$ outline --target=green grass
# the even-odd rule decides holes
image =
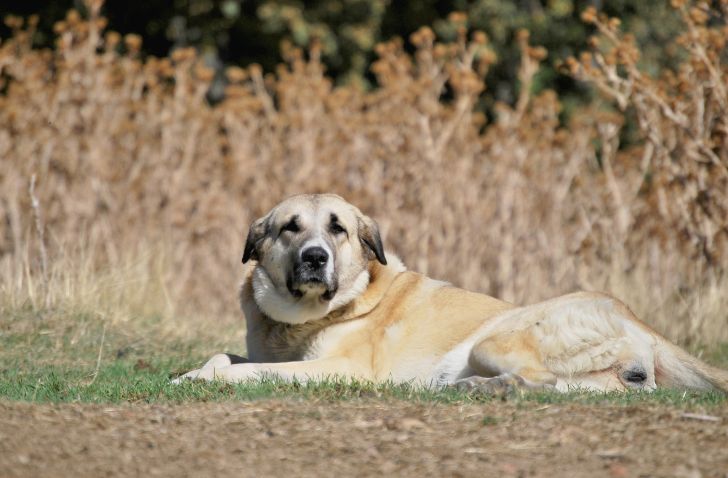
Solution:
[[[448,389],[431,389],[405,384],[386,383],[378,384],[334,378],[314,383],[289,383],[268,379],[233,385],[221,383],[189,382],[172,386],[170,378],[199,366],[207,357],[220,350],[232,350],[223,345],[200,342],[188,343],[167,339],[144,331],[134,334],[129,332],[128,323],[123,327],[103,326],[99,320],[83,315],[38,318],[32,315],[0,316],[0,400],[8,400],[52,403],[65,402],[106,403],[167,403],[280,399],[331,401],[348,400],[398,400],[452,404],[478,403],[505,399]],[[667,405],[683,409],[706,408],[728,405],[728,397],[720,393],[668,390],[653,392],[599,393],[576,390],[565,394],[558,393],[534,392],[510,395],[506,399],[525,404],[550,404],[567,403],[624,405],[647,404]],[[712,363],[725,367],[728,363],[728,344],[704,351],[703,356]]]
[[[121,359],[110,362],[99,368],[98,373],[90,369],[54,367],[33,368],[29,370],[11,368],[0,370],[0,395],[1,399],[38,402],[135,403],[165,403],[256,400],[270,398],[327,401],[372,399],[379,400],[406,400],[416,402],[451,403],[478,403],[504,399],[445,388],[431,389],[405,384],[386,383],[378,384],[333,378],[319,382],[305,383],[291,383],[268,379],[233,385],[217,382],[210,383],[197,381],[174,385],[170,384],[170,376],[193,367],[192,361],[180,362],[162,358],[150,362]],[[685,408],[704,408],[728,404],[728,398],[720,393],[662,390],[652,393],[633,392],[621,393],[597,393],[576,390],[565,394],[547,392],[515,394],[506,398],[521,403],[555,404],[566,403],[630,405],[639,404],[659,404]]]

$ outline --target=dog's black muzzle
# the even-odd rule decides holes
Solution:
[[[287,287],[290,293],[296,298],[300,298],[310,291],[321,291],[320,298],[327,301],[332,299],[337,292],[338,286],[334,278],[327,280],[326,274],[327,264],[330,259],[326,250],[320,247],[310,247],[302,252],[299,259],[295,263],[290,275],[287,279]]]

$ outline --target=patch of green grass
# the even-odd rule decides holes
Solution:
[[[519,393],[506,397],[494,397],[447,388],[437,389],[405,384],[385,383],[381,384],[333,378],[319,382],[303,383],[290,383],[269,379],[234,385],[217,382],[209,383],[196,381],[173,385],[169,378],[200,366],[203,361],[215,352],[226,349],[224,345],[207,343],[201,339],[188,343],[162,338],[137,323],[134,331],[128,326],[107,325],[92,315],[59,313],[57,317],[50,314],[40,317],[29,312],[0,316],[0,399],[39,402],[131,403],[138,402],[160,402],[165,403],[256,400],[273,398],[280,399],[329,401],[369,399],[440,403],[478,403],[504,399],[524,404],[553,404],[564,403],[630,405],[643,404],[657,404],[689,409],[728,405],[728,397],[720,393],[668,390],[654,392],[600,393],[575,390],[568,393],[540,392]],[[728,344],[704,352],[704,358],[719,366],[728,366]]]
[[[181,363],[174,360],[160,359],[149,362],[120,359],[102,366],[95,375],[91,369],[48,367],[23,370],[13,368],[0,370],[0,399],[39,402],[86,402],[90,403],[155,402],[170,403],[220,401],[244,401],[275,398],[284,399],[328,401],[372,399],[381,400],[405,400],[414,402],[453,403],[479,403],[506,399],[525,404],[554,404],[565,403],[626,405],[651,404],[668,405],[684,409],[707,408],[728,404],[728,397],[720,393],[670,390],[661,390],[651,393],[633,391],[625,393],[603,393],[574,390],[568,393],[540,392],[519,393],[504,397],[494,397],[447,388],[427,388],[406,384],[387,383],[377,384],[366,382],[333,378],[317,382],[285,382],[272,379],[263,379],[247,383],[234,385],[217,382],[190,381],[177,385],[170,384],[170,377],[176,373],[193,368],[194,364],[189,361]]]
[[[524,397],[526,401],[546,404],[577,403],[588,405],[609,404],[627,406],[643,404],[665,405],[687,409],[728,405],[728,397],[723,392],[668,389],[660,389],[651,392],[635,390],[631,390],[624,392],[597,392],[581,390],[574,390],[566,393],[544,392],[530,392]]]
[[[330,401],[360,399],[392,399],[451,403],[477,400],[454,390],[435,390],[403,384],[386,383],[379,384],[334,378],[317,382],[284,382],[270,378],[234,385],[218,382],[189,381],[176,385],[170,383],[171,376],[194,367],[192,363],[181,364],[167,360],[158,360],[150,362],[119,360],[101,368],[95,376],[90,370],[49,367],[23,371],[16,369],[0,370],[0,398],[14,400],[41,402],[89,402],[93,403],[214,401],[251,400],[270,398],[304,399]]]

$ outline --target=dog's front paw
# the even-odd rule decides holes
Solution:
[[[212,380],[215,378],[214,373],[214,369],[200,368],[202,369],[193,370],[182,375],[171,381],[172,384],[180,384],[186,381],[193,380]]]
[[[179,384],[187,380],[214,380],[216,377],[215,371],[229,366],[233,363],[230,354],[216,354],[204,364],[202,368],[191,371],[177,378],[172,381],[173,384]],[[238,359],[243,359],[236,356],[232,356]]]

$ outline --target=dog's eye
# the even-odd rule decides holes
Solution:
[[[332,223],[330,226],[330,231],[334,234],[339,234],[346,233],[346,231],[340,224],[336,223]]]
[[[296,219],[292,219],[281,228],[281,233],[286,231],[295,233],[300,231],[300,228],[295,220]]]

